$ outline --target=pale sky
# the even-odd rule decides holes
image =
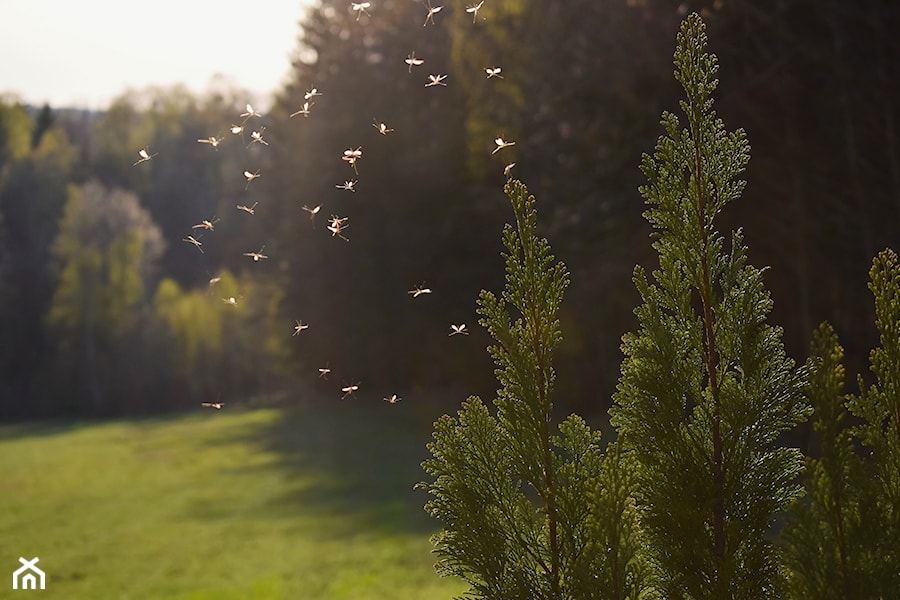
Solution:
[[[236,85],[258,95],[257,102],[267,103],[270,95],[286,77],[299,32],[299,22],[311,0],[58,0],[0,0],[0,94],[13,93],[27,103],[100,109],[126,88],[183,83],[196,92],[202,91],[216,74],[224,75]]]

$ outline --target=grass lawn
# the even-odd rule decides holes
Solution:
[[[428,536],[439,526],[421,510],[428,495],[410,488],[425,475],[420,468],[434,417],[450,409],[423,408],[410,401],[391,406],[382,402],[336,399],[288,409],[206,409],[175,417],[107,422],[0,425],[0,598],[11,595],[11,573],[19,566],[18,557],[40,557],[39,565],[47,574],[47,589],[34,597],[76,599],[342,599],[447,599],[465,590],[461,582],[436,576]]]

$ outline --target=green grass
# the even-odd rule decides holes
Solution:
[[[290,409],[204,410],[186,416],[113,422],[0,426],[0,598],[12,593],[10,573],[18,567],[18,557],[38,557],[47,575],[47,587],[40,598],[199,599],[446,599],[465,590],[460,581],[436,576],[428,537],[438,525],[421,510],[427,494],[410,489],[424,476],[419,467],[436,410],[405,403],[392,406],[349,399],[328,401]]]

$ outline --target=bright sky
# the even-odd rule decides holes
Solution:
[[[183,83],[196,92],[202,91],[218,73],[257,95],[264,104],[287,75],[299,32],[299,22],[310,0],[69,0],[0,0],[0,94],[13,93],[26,102],[37,104],[48,102],[54,107],[73,106],[100,109],[127,87]]]

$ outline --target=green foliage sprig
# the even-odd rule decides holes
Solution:
[[[867,559],[870,580],[876,582],[878,589],[872,592],[885,597],[895,594],[900,587],[900,479],[900,265],[896,252],[888,248],[876,256],[871,267],[869,289],[874,293],[876,325],[880,335],[880,345],[870,352],[870,368],[876,380],[872,385],[866,385],[861,375],[857,378],[861,394],[848,398],[848,409],[863,422],[851,430],[865,450],[865,461],[870,465],[869,494],[864,508],[863,537],[871,542]]]
[[[479,298],[480,322],[497,342],[488,349],[497,366],[495,372],[501,386],[494,404],[498,412],[494,417],[479,397],[468,398],[455,418],[445,415],[435,423],[434,440],[428,446],[433,456],[422,465],[434,482],[420,485],[433,495],[425,510],[444,523],[444,529],[433,537],[439,573],[459,576],[470,584],[469,597],[494,599],[639,598],[647,587],[639,568],[636,521],[628,463],[619,450],[605,460],[600,448],[600,437],[579,416],[570,416],[555,429],[552,422],[554,377],[552,354],[562,339],[557,315],[569,277],[564,264],[554,261],[548,241],[537,236],[535,202],[521,182],[511,181],[504,188],[512,203],[517,226],[506,225],[503,232],[506,266],[506,287],[500,297],[483,290]]]
[[[859,598],[872,597],[865,592],[867,578],[861,575],[866,568],[860,561],[860,488],[865,482],[861,479],[863,466],[853,450],[853,441],[848,428],[844,388],[845,371],[842,361],[844,353],[831,326],[823,322],[814,333],[811,355],[807,362],[808,375],[806,392],[815,410],[813,426],[820,444],[818,458],[806,458],[806,498],[792,507],[783,536],[786,543],[788,563],[792,569],[791,588],[796,598]]]
[[[676,114],[664,113],[661,122],[667,134],[659,139],[654,156],[645,155],[641,167],[649,183],[639,189],[651,207],[644,214],[654,228],[653,243],[661,264],[649,281],[643,268],[635,268],[634,281],[644,302],[636,310],[640,332],[624,336],[622,374],[611,413],[613,424],[623,433],[639,465],[639,498],[654,560],[661,567],[663,591],[669,596],[692,598],[772,598],[781,595],[784,571],[776,549],[766,536],[776,516],[801,492],[794,481],[802,469],[802,456],[797,450],[778,446],[776,439],[809,415],[801,392],[802,373],[785,354],[781,329],[765,323],[773,303],[763,284],[763,271],[748,264],[741,230],[732,233],[730,252],[714,221],[724,206],[739,197],[746,183],[739,178],[749,160],[749,145],[743,130],[728,131],[712,109],[718,64],[715,56],[708,53],[705,27],[698,15],[690,15],[682,25],[674,58],[677,77],[687,96],[680,104],[688,123],[683,129]]]

